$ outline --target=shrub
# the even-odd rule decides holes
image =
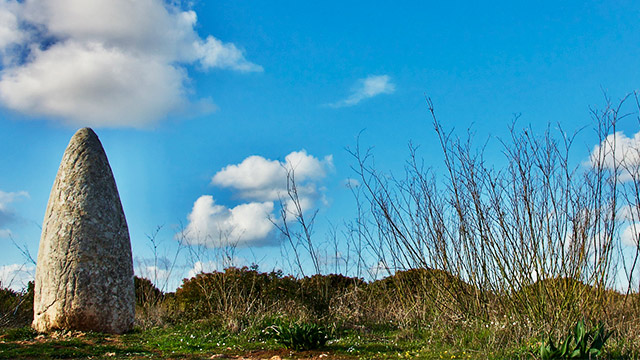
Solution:
[[[314,314],[318,316],[323,316],[329,313],[331,303],[338,297],[343,295],[356,287],[361,287],[365,285],[362,279],[348,277],[340,274],[331,274],[327,275],[316,275],[304,278],[299,281],[299,289],[303,305],[309,309]]]
[[[0,289],[0,327],[21,327],[29,325],[33,319],[33,307],[34,285],[33,281],[28,283],[27,289],[21,292],[17,292],[7,288],[3,289]]]
[[[184,311],[188,310],[191,317],[202,318],[218,314],[256,314],[260,311],[269,310],[280,312],[288,312],[292,310],[292,306],[305,309],[308,313],[321,317],[327,315],[331,304],[334,299],[355,287],[364,285],[364,281],[360,279],[347,277],[342,275],[316,275],[299,279],[289,276],[283,276],[282,271],[274,271],[266,273],[245,267],[241,268],[230,267],[221,272],[201,273],[190,279],[185,279],[175,295],[176,304]]]
[[[175,300],[178,307],[184,311],[188,310],[191,317],[202,318],[217,314],[253,313],[260,309],[294,298],[298,287],[294,278],[289,276],[283,277],[282,272],[261,273],[256,270],[245,267],[241,268],[226,268],[223,272],[201,273],[190,279],[184,279],[182,286],[175,292]]]
[[[155,305],[163,300],[164,295],[150,280],[146,278],[141,278],[134,275],[135,297],[137,306],[143,306],[141,307],[151,306]]]

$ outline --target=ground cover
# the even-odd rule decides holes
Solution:
[[[488,350],[482,348],[481,343],[465,342],[476,336],[472,334],[459,334],[462,347],[454,347],[447,340],[430,331],[414,332],[386,329],[371,331],[360,329],[345,331],[332,335],[327,345],[315,350],[296,351],[286,348],[272,339],[261,336],[262,332],[254,328],[247,329],[234,334],[214,327],[208,321],[161,328],[154,328],[143,331],[139,329],[125,335],[112,335],[88,332],[60,331],[47,334],[38,334],[27,327],[2,331],[0,337],[0,359],[59,359],[63,358],[156,359],[176,358],[183,359],[323,359],[445,359],[516,358],[531,359],[535,357],[537,343],[524,344],[521,348]]]

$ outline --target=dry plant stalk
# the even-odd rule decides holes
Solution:
[[[510,128],[510,139],[501,142],[505,165],[497,169],[485,163],[485,147],[474,149],[470,136],[464,142],[446,132],[437,118],[430,98],[427,103],[444,158],[445,175],[424,168],[412,145],[404,176],[400,178],[378,171],[373,164],[371,150],[363,151],[358,146],[352,153],[357,163],[355,167],[365,200],[369,207],[369,219],[358,219],[357,223],[373,225],[376,230],[358,228],[358,239],[364,239],[371,252],[392,270],[427,269],[424,275],[433,278],[425,292],[440,311],[464,318],[490,319],[504,316],[549,327],[572,323],[578,317],[603,318],[611,301],[622,295],[608,290],[615,286],[617,270],[624,268],[630,290],[637,279],[639,247],[630,262],[620,241],[621,221],[617,218],[622,208],[629,208],[632,216],[638,217],[640,206],[640,150],[635,148],[635,154],[620,156],[615,134],[625,97],[616,108],[609,104],[602,112],[593,111],[599,145],[591,155],[590,166],[573,162],[569,157],[576,134],[568,136],[560,129],[558,138],[549,129],[541,136],[534,136],[531,129],[516,131],[515,122]],[[452,278],[432,275],[438,270],[451,274]]]

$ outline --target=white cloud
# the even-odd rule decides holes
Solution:
[[[632,246],[638,246],[638,239],[640,236],[640,222],[633,222],[623,230],[620,236],[620,239],[623,245]]]
[[[14,218],[13,209],[8,205],[20,199],[28,198],[29,194],[25,191],[13,192],[5,192],[0,189],[0,225],[7,223]],[[0,237],[7,237],[10,235],[10,231],[5,229],[5,230],[0,231]]]
[[[618,171],[618,179],[623,182],[631,180],[640,174],[640,132],[636,133],[632,138],[627,137],[623,132],[617,132],[607,136],[601,143],[595,146],[590,156],[590,166],[596,166],[601,163],[606,169]]]
[[[9,238],[13,235],[12,234],[11,230],[7,229],[0,229],[0,238]]]
[[[91,126],[102,127],[115,127],[120,126],[141,127],[148,126],[166,114],[186,104],[183,83],[185,76],[183,70],[154,58],[141,57],[127,54],[116,48],[105,48],[102,44],[94,43],[85,44],[68,41],[54,45],[46,51],[35,50],[35,60],[23,66],[6,70],[0,82],[0,100],[10,108],[32,115],[49,116],[62,119],[72,125],[88,122]]]
[[[8,265],[0,266],[0,284],[2,288],[9,288],[15,291],[20,291],[26,287],[29,281],[34,280],[35,272],[35,266],[22,264],[12,264]]]
[[[345,99],[328,105],[331,107],[346,107],[355,105],[363,100],[374,97],[381,94],[392,94],[395,90],[395,86],[388,75],[371,75],[366,78],[358,80],[357,84],[353,89],[351,95]]]
[[[189,245],[204,245],[210,247],[237,246],[242,247],[251,246],[270,245],[270,234],[275,228],[269,219],[274,209],[274,202],[252,202],[239,205],[233,208],[215,204],[213,197],[209,195],[204,195],[197,199],[188,218],[189,222],[184,232],[185,237]]]
[[[27,0],[23,2],[0,0],[0,23],[0,51],[5,67],[0,74],[0,101],[8,108],[31,115],[59,118],[70,124],[80,126],[121,126],[138,127],[149,126],[171,113],[185,111],[192,104],[188,97],[188,76],[184,65],[199,64],[202,69],[216,68],[229,69],[243,72],[262,71],[261,67],[246,60],[241,50],[231,43],[224,43],[212,36],[202,39],[194,29],[197,23],[196,13],[158,0],[92,0]]]
[[[135,275],[149,280],[160,290],[164,292],[174,291],[181,284],[185,270],[185,266],[176,265],[175,261],[164,256],[160,256],[156,258],[144,258],[136,257],[134,260],[134,267]]]
[[[19,22],[17,12],[19,5],[17,2],[13,1],[0,0],[0,56],[5,64],[9,64],[11,59],[10,53],[7,52],[11,47],[24,41],[24,35],[19,26]]]
[[[344,186],[350,189],[356,188],[360,186],[361,185],[359,181],[356,179],[350,178],[348,178],[344,180]]]
[[[628,222],[640,221],[640,209],[639,209],[635,206],[627,204],[628,205],[624,205],[619,208],[616,215],[619,221],[630,221]]]
[[[231,208],[223,205],[216,204],[212,195],[204,195],[197,199],[188,218],[188,224],[183,235],[189,244],[198,244],[213,247],[219,247],[231,245],[240,247],[273,245],[276,239],[272,234],[274,227],[272,220],[276,221],[275,210],[282,200],[286,207],[293,205],[287,194],[287,177],[290,170],[294,174],[300,206],[305,211],[312,208],[318,200],[326,202],[323,194],[325,190],[319,183],[333,168],[332,156],[326,156],[321,160],[302,150],[292,152],[285,157],[284,161],[270,160],[260,156],[250,156],[238,164],[228,165],[212,177],[211,184],[230,189],[238,193],[239,197],[247,202]]]
[[[329,171],[333,171],[333,159],[331,155],[325,157],[321,160],[309,154],[304,150],[292,152],[286,156],[284,161],[270,160],[260,156],[250,156],[239,164],[229,165],[214,175],[212,179],[212,184],[223,187],[231,188],[239,192],[240,196],[245,199],[261,201],[276,201],[287,194],[287,172],[292,170],[300,199],[310,204],[320,195],[317,182],[325,177]]]
[[[139,266],[135,268],[135,274],[139,277],[145,278],[149,280],[161,291],[166,292],[174,291],[180,284],[182,279],[178,276],[176,276],[175,271],[171,271],[174,269],[159,267],[161,266],[146,265],[148,266]]]
[[[196,45],[197,54],[199,55],[201,64],[206,68],[214,67],[227,68],[243,72],[259,72],[263,71],[263,68],[246,60],[243,55],[242,51],[237,48],[234,44],[230,43],[226,44],[211,36],[210,35],[204,43],[197,43]]]
[[[215,261],[208,261],[204,262],[198,261],[194,264],[193,268],[190,269],[188,273],[188,278],[192,278],[201,273],[210,273],[219,270],[219,266],[217,262]]]

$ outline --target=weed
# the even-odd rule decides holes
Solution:
[[[541,346],[540,353],[543,360],[564,359],[587,359],[596,358],[601,355],[603,345],[613,333],[606,331],[602,322],[595,328],[587,331],[585,323],[581,320],[576,323],[575,328],[566,335],[563,342],[558,344],[560,347],[556,347],[551,337]]]
[[[328,332],[323,326],[307,323],[300,324],[294,323],[287,325],[273,325],[265,329],[265,334],[270,337],[274,338],[277,342],[285,346],[285,347],[297,350],[309,350],[321,348],[326,344],[329,339]]]

